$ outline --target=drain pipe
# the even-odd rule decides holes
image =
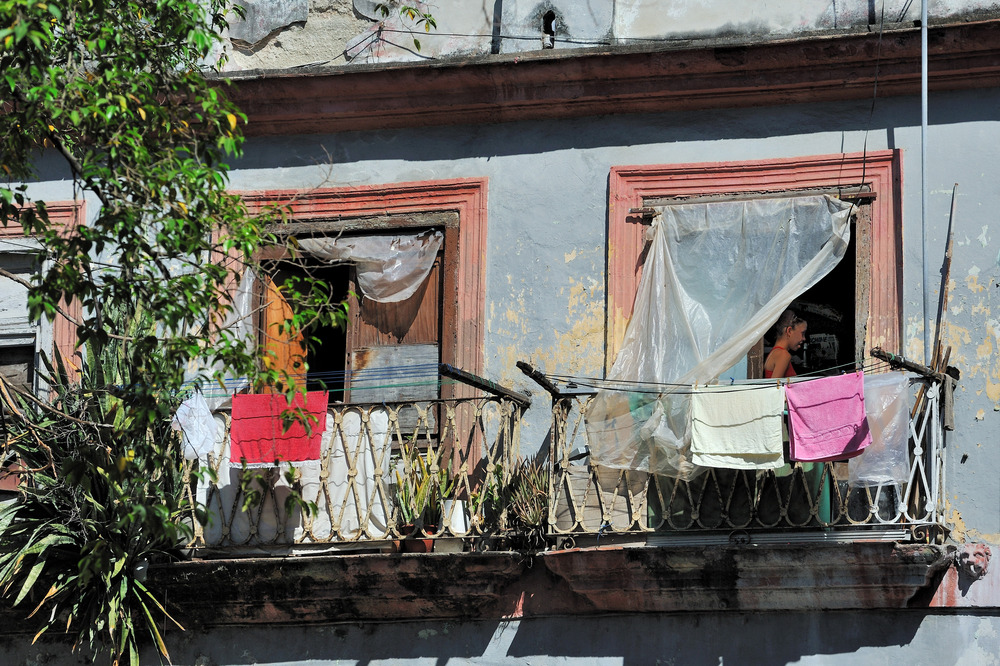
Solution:
[[[926,217],[928,204],[927,179],[927,138],[928,116],[928,0],[921,0],[921,222],[922,266],[923,288],[922,286],[924,345],[924,358],[926,366],[930,366],[932,357],[928,300],[928,255],[926,225]]]

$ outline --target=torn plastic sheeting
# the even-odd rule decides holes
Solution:
[[[434,261],[443,243],[443,234],[439,231],[431,231],[413,235],[369,236],[300,239],[298,243],[301,251],[334,263],[350,263],[356,266],[359,287],[363,295],[371,300],[379,302],[397,302],[405,300],[416,292],[432,269]]]
[[[883,484],[901,485],[908,480],[910,469],[909,459],[910,391],[911,383],[919,378],[913,373],[892,372],[878,375],[864,375],[864,403],[873,441],[859,457],[849,459],[848,470],[850,486],[873,486]]]
[[[622,346],[607,378],[615,380],[683,386],[715,381],[719,374],[736,363],[771,326],[794,299],[824,277],[844,257],[849,241],[851,204],[824,195],[662,206],[646,235],[650,245]],[[601,391],[588,410],[587,429],[593,463],[613,468],[638,470],[689,479],[702,470],[690,463],[690,396],[669,388],[660,394]]]
[[[181,432],[184,446],[184,459],[191,461],[201,459],[205,461],[214,450],[217,429],[216,422],[205,398],[200,391],[196,391],[178,407],[171,424],[172,429]]]
[[[256,287],[257,275],[248,268],[244,273],[233,297],[232,303],[221,328],[235,341],[244,345],[247,352],[252,354],[256,347],[257,333],[252,315],[254,291]],[[221,378],[227,392],[231,395],[249,386],[249,378],[228,375]],[[209,409],[218,409],[229,400],[230,396],[215,396],[206,398]],[[224,366],[220,361],[211,367],[212,374],[223,371]]]

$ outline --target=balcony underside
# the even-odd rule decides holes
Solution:
[[[415,555],[353,555],[182,562],[152,568],[151,582],[165,591],[169,604],[194,626],[263,624],[303,624],[420,619],[484,619],[627,612],[778,611],[833,609],[885,609],[927,606],[936,578],[950,563],[948,549],[940,546],[881,543],[858,543],[834,546],[799,545],[687,548],[599,548],[552,551],[532,556],[507,552]]]

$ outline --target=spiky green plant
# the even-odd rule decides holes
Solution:
[[[190,536],[181,471],[183,462],[179,442],[166,417],[177,401],[150,388],[136,384],[135,367],[161,361],[154,357],[130,358],[129,346],[119,339],[98,348],[92,341],[86,345],[88,362],[78,383],[71,382],[61,363],[47,377],[54,395],[51,403],[19,397],[18,404],[6,404],[4,408],[17,410],[22,419],[10,419],[5,446],[26,470],[18,498],[0,511],[0,591],[14,606],[29,605],[40,626],[35,639],[55,626],[75,634],[77,646],[95,657],[106,650],[115,664],[125,661],[138,665],[141,634],[147,633],[162,654],[169,659],[159,624],[172,619],[144,580],[144,569],[152,562],[163,561]],[[107,313],[120,321],[123,340],[139,337],[155,326],[144,311],[126,313],[118,310]],[[162,403],[164,418],[149,421],[135,416],[147,413],[152,400]]]
[[[406,443],[403,449],[403,470],[396,469],[396,504],[401,525],[438,526],[441,522],[443,501],[451,496],[454,486],[454,480],[449,466],[436,459],[434,449],[429,446],[423,453],[414,443]]]

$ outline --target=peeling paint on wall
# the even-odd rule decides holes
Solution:
[[[247,42],[252,42],[252,47],[245,44],[233,49],[225,69],[231,71],[254,69],[277,69],[308,65],[329,65],[344,64],[342,54],[349,39],[368,26],[370,22],[355,15],[351,0],[308,0],[308,10],[292,23],[270,29],[262,38],[254,39],[231,35]]]
[[[229,32],[231,38],[245,42],[250,45],[254,45],[274,31],[297,22],[306,22],[308,15],[308,0],[240,0],[239,2],[243,7],[245,14],[243,18],[233,20],[230,25]]]
[[[579,281],[571,280],[567,302],[567,314],[565,321],[570,329],[557,333],[555,345],[547,348],[538,347],[531,356],[543,369],[564,374],[593,373],[604,365],[604,284],[591,278]]]
[[[512,290],[502,301],[490,303],[485,327],[492,342],[487,346],[492,357],[489,362],[500,382],[509,384],[522,377],[516,366],[518,360],[528,361],[543,372],[570,374],[578,373],[595,374],[602,370],[604,359],[605,319],[605,295],[603,274],[596,266],[588,268],[588,275],[568,278],[568,282],[553,294],[542,293],[534,285]],[[603,246],[591,250],[576,248],[562,254],[565,263],[579,262],[585,257],[603,257],[604,250]],[[515,284],[512,275],[507,275],[507,284]],[[539,298],[546,304],[539,310]],[[557,263],[553,268],[559,271]]]
[[[985,290],[985,286],[979,284],[979,276],[980,270],[977,266],[973,265],[969,270],[966,278],[965,279],[968,290],[973,293],[981,293]]]

